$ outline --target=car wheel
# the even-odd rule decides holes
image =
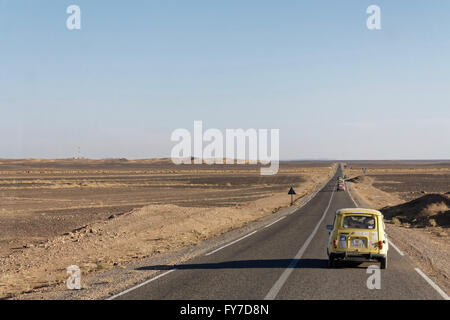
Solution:
[[[328,268],[334,268],[336,267],[336,263],[334,257],[330,256],[328,260]]]
[[[385,258],[381,258],[380,263],[380,268],[382,269],[386,269],[387,267],[387,257],[383,257]]]

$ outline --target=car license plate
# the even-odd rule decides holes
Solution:
[[[351,246],[354,248],[364,248],[364,240],[362,239],[352,239],[351,242]]]
[[[344,235],[340,235],[340,239],[339,246],[341,248],[345,248],[347,247],[346,243],[347,237]]]

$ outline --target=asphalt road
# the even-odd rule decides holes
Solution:
[[[403,255],[391,246],[389,252],[388,268],[381,271],[381,289],[368,289],[367,280],[372,274],[367,273],[367,267],[376,263],[366,263],[358,265],[349,265],[333,269],[327,267],[326,247],[328,236],[327,224],[332,224],[336,210],[355,206],[347,192],[335,192],[337,175],[306,205],[277,222],[248,235],[243,239],[223,248],[214,248],[211,252],[179,265],[148,265],[147,269],[160,270],[159,274],[140,286],[114,297],[114,299],[196,299],[200,300],[217,299],[373,299],[443,299],[442,295],[419,274],[407,256]]]

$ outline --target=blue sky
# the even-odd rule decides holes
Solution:
[[[49,1],[0,0],[0,135],[0,158],[60,158],[76,156],[79,145],[83,156],[93,158],[125,157],[132,158],[167,157],[174,143],[170,141],[170,133],[177,128],[193,129],[193,120],[203,120],[204,128],[280,128],[281,159],[322,158],[347,159],[427,159],[450,158],[450,2],[446,0],[422,1],[349,0],[345,1],[265,1],[261,0],[183,1]],[[371,31],[366,28],[366,8],[372,4],[381,6],[382,31]],[[66,8],[73,3],[81,7],[82,30],[69,31],[66,27]]]

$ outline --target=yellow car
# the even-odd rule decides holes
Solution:
[[[327,254],[329,259],[328,263],[329,267],[334,268],[339,261],[354,261],[358,262],[373,261],[380,261],[380,269],[386,269],[387,265],[388,242],[382,213],[376,210],[359,208],[351,208],[347,209],[341,209],[336,212],[334,223],[333,225],[327,225],[327,229],[330,230],[328,242]]]

